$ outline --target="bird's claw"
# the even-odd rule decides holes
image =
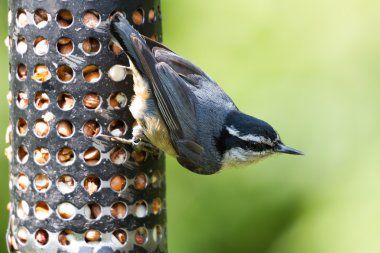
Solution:
[[[154,157],[158,157],[160,154],[160,150],[156,147],[147,141],[146,138],[142,137],[137,137],[135,136],[130,139],[120,138],[122,137],[116,137],[112,136],[102,135],[102,137],[104,137],[114,142],[116,142],[124,144],[131,145],[133,149],[139,152],[144,151],[151,154]]]
[[[159,156],[160,152],[160,150],[156,147],[147,141],[146,142],[143,138],[133,137],[131,140],[133,149],[137,151],[144,151],[151,154],[154,158],[155,157]]]

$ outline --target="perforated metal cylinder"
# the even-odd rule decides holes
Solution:
[[[130,146],[110,141],[102,135],[130,138],[134,120],[127,108],[133,95],[133,80],[120,65],[128,66],[128,60],[117,45],[113,44],[108,32],[109,17],[117,11],[124,13],[129,20],[142,34],[161,41],[161,17],[159,0],[74,1],[70,0],[9,0],[9,44],[10,74],[11,149],[7,151],[11,162],[10,188],[11,194],[11,205],[9,227],[7,236],[9,252],[166,252],[166,222],[164,158],[133,150]]]

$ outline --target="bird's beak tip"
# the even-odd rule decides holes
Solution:
[[[283,153],[295,155],[304,155],[304,152],[297,150],[293,148],[287,146],[281,143],[280,143],[275,146],[274,151],[279,153]]]

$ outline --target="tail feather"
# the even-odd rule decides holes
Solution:
[[[140,74],[143,70],[143,67],[136,52],[132,43],[132,37],[138,38],[142,43],[142,44],[146,44],[145,41],[139,33],[139,32],[135,30],[123,16],[122,14],[117,13],[111,18],[110,29],[110,33],[128,55],[135,65],[140,72]]]

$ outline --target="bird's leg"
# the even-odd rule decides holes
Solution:
[[[130,145],[132,146],[134,150],[139,151],[144,151],[151,154],[151,155],[155,157],[159,156],[160,152],[160,150],[156,147],[150,143],[148,139],[143,132],[142,127],[138,125],[133,128],[132,134],[132,138],[130,139],[126,139],[124,138],[105,135],[102,134],[101,137],[103,137],[109,140],[120,143]]]
[[[151,144],[146,136],[143,131],[143,128],[139,125],[137,125],[133,127],[132,134],[132,144],[135,150],[140,151],[144,151],[149,153],[153,155],[151,156],[157,156],[160,154],[160,150],[152,144]]]

